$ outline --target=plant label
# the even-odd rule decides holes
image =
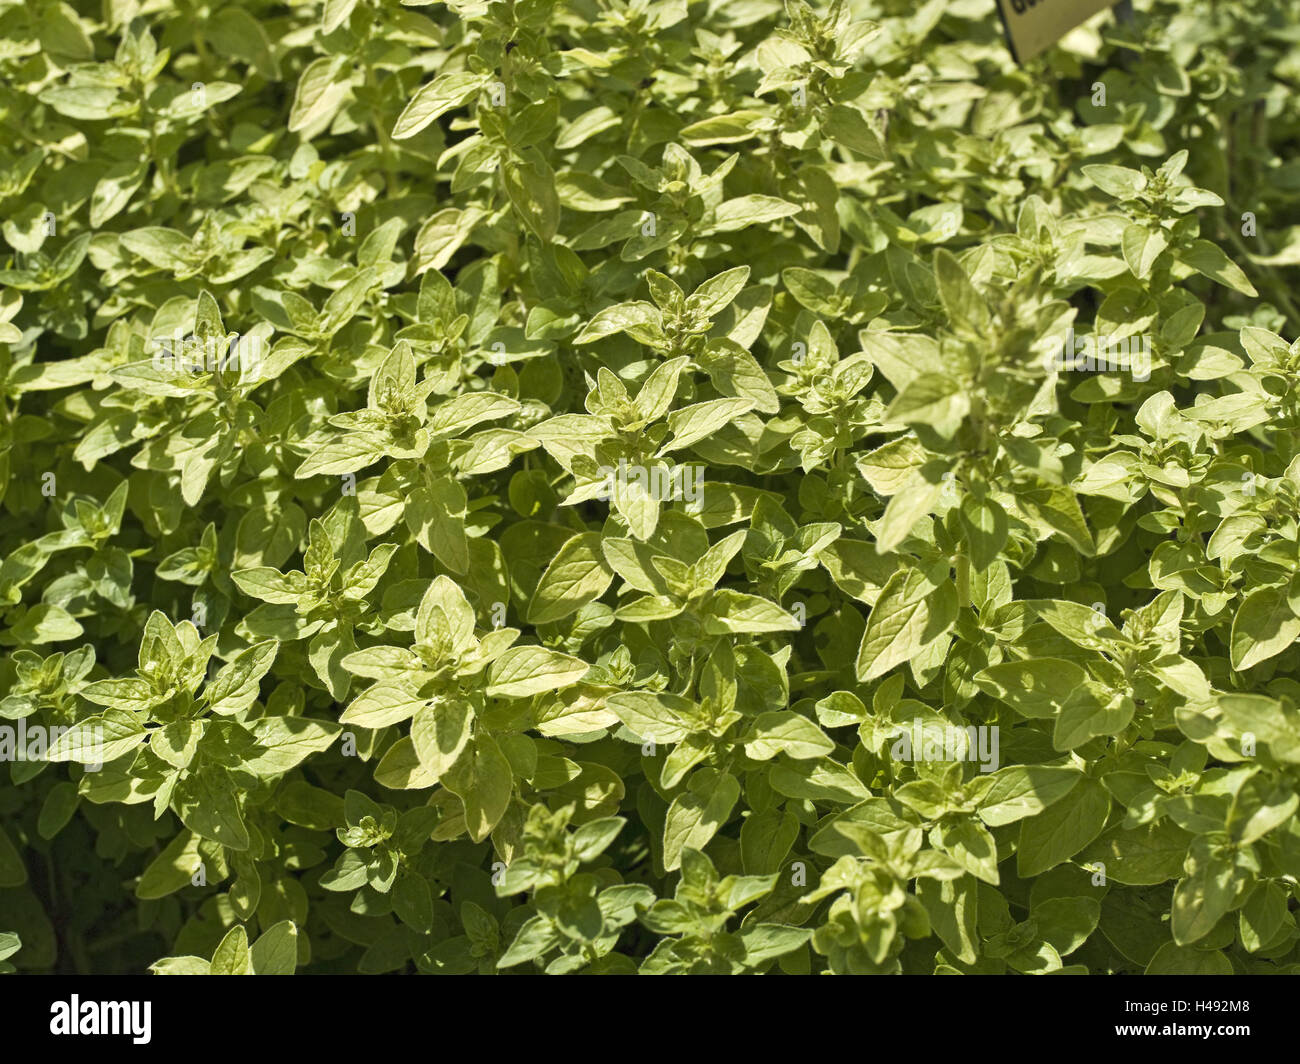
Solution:
[[[998,8],[1006,29],[1011,50],[1017,61],[1022,64],[1044,52],[1069,31],[1092,16],[1112,6],[1116,0],[998,0]]]

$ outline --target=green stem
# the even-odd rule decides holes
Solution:
[[[385,173],[386,193],[389,198],[397,197],[398,183],[393,145],[387,125],[377,104],[372,104],[370,108],[371,116],[379,142],[383,168]],[[365,65],[365,85],[379,95],[373,66],[367,61]]]

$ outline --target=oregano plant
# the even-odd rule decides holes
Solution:
[[[334,0],[0,3],[0,634],[0,972],[99,974],[1297,974],[1300,966],[1300,402],[1300,184],[1294,14],[1290,0],[1137,0],[1133,17],[1093,17],[1040,57],[1018,66],[988,0]]]

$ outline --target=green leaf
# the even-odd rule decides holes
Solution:
[[[1129,830],[1118,826],[1104,833],[1102,837],[1085,849],[1080,862],[1087,866],[1103,866],[1108,878],[1127,885],[1153,885],[1163,883],[1181,875],[1184,861],[1192,836],[1169,821],[1164,821]]]
[[[391,133],[393,140],[402,140],[415,136],[443,114],[468,102],[484,84],[484,79],[481,75],[463,72],[441,74],[432,81],[421,86],[399,115]]]
[[[100,715],[88,718],[62,734],[50,747],[46,755],[49,761],[75,761],[85,765],[103,765],[137,749],[147,738],[146,732],[140,721],[131,713],[120,709],[110,708]]]
[[[800,213],[799,207],[780,198],[756,194],[752,194],[724,201],[714,211],[708,231],[712,233],[725,233],[738,231],[753,225],[762,225]]]
[[[956,620],[958,609],[957,594],[951,582],[946,581],[936,586],[922,570],[913,568],[896,572],[888,581],[872,609],[858,652],[856,672],[859,681],[868,682],[909,661],[946,634]]]
[[[1082,778],[1076,769],[1064,766],[1018,765],[1001,769],[988,777],[990,782],[979,803],[979,816],[988,826],[997,827],[1038,814],[1066,796]]]
[[[891,405],[886,415],[889,421],[927,426],[944,438],[952,438],[970,409],[969,395],[955,379],[943,375],[922,373],[908,382]]]
[[[1124,167],[1106,164],[1092,164],[1082,167],[1082,173],[1099,188],[1114,198],[1123,200],[1135,198],[1146,189],[1148,182],[1140,172]]]
[[[183,823],[197,835],[237,851],[247,850],[250,842],[247,826],[229,774],[223,769],[206,767],[195,773],[184,777],[176,784],[173,794],[173,803]]]
[[[545,691],[558,690],[574,683],[585,675],[589,667],[580,659],[538,646],[524,646],[509,649],[491,665],[486,693],[491,696],[511,698],[524,698]]]
[[[779,871],[799,834],[799,824],[790,812],[774,811],[762,813],[751,812],[742,825],[740,835],[742,861],[747,874],[771,874]]]
[[[430,701],[404,683],[380,681],[365,691],[350,704],[340,718],[340,723],[375,729],[383,728],[411,718]]]
[[[681,866],[684,850],[702,850],[728,819],[740,795],[740,784],[731,774],[701,768],[692,775],[685,790],[675,798],[669,807],[665,819],[663,846],[663,861],[666,871],[673,871]]]
[[[1188,851],[1185,877],[1175,886],[1171,915],[1171,931],[1176,945],[1188,946],[1204,938],[1233,906],[1247,880],[1229,855],[1218,850],[1207,838],[1202,836],[1193,841]]]
[[[975,287],[966,271],[955,256],[942,248],[935,251],[934,258],[935,280],[946,313],[954,326],[963,326],[983,335],[989,327],[989,312],[984,300]],[[965,396],[957,382],[949,378],[945,382],[952,393]],[[940,430],[944,436],[952,433]]]
[[[1144,975],[1212,975],[1222,976],[1235,974],[1232,963],[1222,951],[1206,950],[1182,946],[1170,941],[1160,948],[1146,968]]]
[[[618,719],[639,737],[665,743],[680,742],[688,733],[700,729],[703,723],[695,703],[676,694],[629,691],[610,695],[606,700],[606,707],[617,715]]]
[[[1256,589],[1246,596],[1237,611],[1232,622],[1230,651],[1232,667],[1237,670],[1247,669],[1280,653],[1295,643],[1300,634],[1300,618],[1291,608],[1286,587]]]
[[[452,703],[423,707],[412,720],[410,739],[420,763],[428,773],[430,783],[435,782],[450,770],[470,742],[473,714],[466,703]]]
[[[791,711],[774,711],[762,714],[754,720],[747,734],[744,751],[748,757],[762,762],[783,753],[800,761],[830,754],[836,745],[815,723]]]
[[[976,674],[974,680],[982,691],[1008,704],[1024,717],[1032,719],[1052,719],[1086,681],[1085,671],[1073,662],[1057,658],[1043,657],[1024,661],[1010,661],[991,666]]]
[[[672,435],[672,439],[659,450],[660,455],[691,446],[704,438],[712,435],[752,408],[753,401],[742,398],[712,400],[684,407],[669,414],[668,422]]]
[[[232,714],[248,708],[258,697],[261,679],[270,671],[280,646],[275,641],[264,641],[242,652],[221,668],[204,692],[210,711],[219,714]]]
[[[1217,245],[1205,240],[1195,240],[1190,248],[1179,253],[1179,260],[1201,274],[1223,285],[1250,297],[1257,297],[1258,293],[1239,265],[1231,260]]]
[[[887,157],[879,138],[858,109],[847,105],[837,104],[830,107],[821,127],[830,139],[856,153],[872,160],[882,160]]]
[[[291,975],[295,972],[298,956],[298,929],[291,920],[283,920],[266,929],[253,944],[250,951],[252,973],[258,975]]]
[[[191,884],[193,878],[203,865],[200,836],[188,831],[182,831],[152,860],[136,884],[135,893],[138,898],[150,900],[165,897]]]
[[[568,616],[601,596],[613,581],[613,572],[605,561],[601,546],[601,537],[595,533],[583,533],[569,539],[546,567],[529,603],[528,620],[536,624],[557,621]]]
[[[1053,805],[1032,817],[1022,820],[1017,851],[1017,873],[1022,878],[1038,876],[1073,857],[1091,843],[1103,830],[1111,808],[1110,796],[1100,782],[1090,779],[1084,779]]]
[[[554,239],[559,220],[560,208],[554,171],[535,150],[530,150],[520,159],[508,158],[502,168],[503,181],[510,200],[528,228],[544,242]]]
[[[247,933],[242,925],[236,925],[226,934],[216,948],[211,962],[210,975],[253,975],[252,959],[248,944]]]
[[[452,769],[444,774],[442,781],[446,788],[460,798],[463,805],[466,829],[473,841],[480,842],[490,833],[506,812],[513,788],[513,770],[494,738],[485,734],[475,736],[463,755],[457,759]]]
[[[896,550],[924,517],[932,512],[945,489],[941,479],[933,479],[918,470],[910,476],[890,499],[876,533],[876,549],[883,554]]]
[[[27,882],[28,876],[26,867],[20,854],[7,833],[0,827],[0,888],[20,886]]]
[[[1163,230],[1152,230],[1138,224],[1129,224],[1123,232],[1122,246],[1125,259],[1134,276],[1141,280],[1148,278],[1156,260],[1168,245],[1168,240]]]
[[[299,717],[265,717],[251,723],[247,728],[257,744],[242,763],[241,768],[258,776],[267,777],[278,775],[288,771],[310,756],[327,750],[337,738],[341,729],[338,724]]]

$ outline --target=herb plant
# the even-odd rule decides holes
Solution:
[[[989,0],[332,0],[284,5],[265,0],[0,0],[0,237],[0,970],[91,973],[1294,973],[1300,970],[1300,648],[1300,315],[1291,292],[1300,254],[1298,53],[1288,0],[1138,0],[1135,21],[1095,18],[1023,70],[1012,62]]]

